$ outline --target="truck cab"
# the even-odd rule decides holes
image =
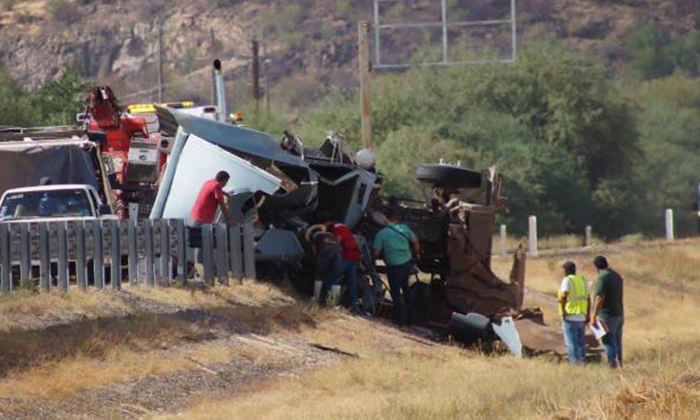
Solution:
[[[12,189],[5,192],[0,200],[0,223],[37,222],[48,222],[81,219],[116,219],[108,205],[103,204],[96,189],[92,185],[80,184],[64,184],[29,187]]]

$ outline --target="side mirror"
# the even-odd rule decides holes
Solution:
[[[100,205],[98,211],[99,211],[99,215],[111,215],[112,213],[112,211],[109,205],[103,204],[104,205]]]

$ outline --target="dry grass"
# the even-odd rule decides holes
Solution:
[[[106,292],[36,295],[18,295],[0,301],[0,313],[14,313],[17,319],[39,319],[56,321],[50,327],[39,329],[16,328],[23,323],[5,320],[6,330],[0,330],[0,397],[49,398],[71,395],[80,390],[94,388],[146,375],[160,375],[194,368],[193,359],[205,364],[214,360],[231,359],[231,352],[218,346],[206,345],[207,340],[231,334],[231,329],[243,327],[246,331],[263,335],[275,332],[298,331],[303,327],[315,325],[315,317],[320,315],[317,309],[300,304],[277,287],[251,282],[230,287],[198,288],[125,288],[124,292],[148,301],[180,310],[175,313],[147,313],[137,307],[127,306],[114,294]],[[177,350],[184,344],[195,347],[184,352]]]
[[[31,329],[43,326],[47,322],[68,322],[77,320],[94,319],[101,317],[125,315],[128,311],[127,306],[110,294],[94,291],[82,292],[72,288],[68,295],[56,290],[49,294],[36,294],[23,290],[18,291],[12,296],[0,296],[0,333],[16,329]]]
[[[677,379],[688,372],[700,372],[700,332],[693,323],[700,317],[700,293],[692,288],[699,283],[695,268],[700,261],[700,249],[655,246],[635,251],[626,251],[609,256],[611,264],[625,276],[627,321],[625,329],[626,366],[623,372],[612,371],[602,364],[579,368],[538,360],[520,360],[509,357],[489,357],[446,346],[420,345],[406,338],[403,333],[381,325],[339,317],[302,332],[308,340],[334,346],[359,354],[359,359],[348,359],[295,380],[274,380],[252,387],[246,394],[229,401],[207,400],[180,416],[162,416],[157,419],[186,418],[195,420],[234,419],[415,419],[532,419],[587,420],[697,419],[699,382],[681,383]],[[543,305],[548,322],[556,323],[553,297],[562,277],[559,259],[528,260],[527,284],[537,292],[529,295],[530,302]],[[593,254],[570,257],[577,262],[586,278],[594,281],[595,275],[591,262]],[[504,259],[497,262],[497,271],[504,275],[510,269],[509,262]],[[684,288],[678,287],[681,278],[686,279]]]
[[[207,401],[181,416],[161,416],[158,420],[184,418],[193,420],[238,419],[375,419],[380,418],[403,419],[461,419],[466,420],[540,418],[569,409],[573,416],[589,413],[588,404],[607,404],[602,408],[610,414],[620,406],[603,399],[599,395],[612,395],[626,384],[643,380],[649,372],[634,368],[622,378],[603,366],[575,369],[563,364],[554,365],[540,360],[519,360],[508,357],[492,358],[467,353],[455,348],[441,347],[432,349],[416,350],[402,355],[364,355],[363,359],[347,361],[305,376],[298,380],[275,381],[255,387],[246,394],[231,401]],[[685,368],[678,360],[665,361],[654,371],[679,372]]]
[[[189,309],[202,309],[213,308],[235,304],[250,305],[261,305],[265,303],[274,303],[282,305],[287,305],[295,302],[292,292],[268,283],[246,281],[241,284],[234,281],[230,287],[221,286],[205,288],[194,286],[157,288],[141,287],[127,287],[123,289],[128,293],[153,301]]]
[[[113,348],[99,359],[83,354],[55,363],[42,363],[24,371],[11,374],[0,383],[0,398],[13,398],[23,400],[58,398],[73,395],[81,391],[99,388],[110,384],[119,383],[135,378],[151,375],[163,375],[183,371],[196,371],[202,365],[224,364],[230,361],[234,355],[230,347],[219,344],[199,344],[185,351],[173,354],[166,351],[153,351],[143,354],[124,347]]]
[[[165,348],[174,346],[184,341],[198,341],[207,336],[207,332],[194,324],[166,314],[143,314],[143,315],[87,321],[53,327],[47,329],[28,331],[16,330],[0,333],[0,375],[21,371],[46,364],[53,364],[72,359],[77,355],[100,360],[106,357],[115,349],[137,352],[143,352],[155,348]]]
[[[262,334],[286,335],[358,354],[360,358],[346,358],[296,379],[275,378],[251,385],[234,399],[223,400],[217,395],[206,396],[187,412],[157,418],[218,419],[426,419],[531,419],[588,420],[697,419],[699,381],[678,378],[700,371],[700,332],[693,323],[700,317],[700,277],[695,268],[700,260],[700,247],[669,247],[657,244],[649,247],[610,254],[610,263],[625,276],[627,321],[625,329],[626,366],[623,372],[610,371],[604,364],[577,368],[541,360],[521,360],[510,357],[491,357],[453,347],[426,342],[380,322],[347,316],[342,312],[325,312],[295,302],[286,292],[263,284],[248,282],[228,288],[200,289],[151,289],[127,290],[141,298],[186,309],[206,312],[208,329],[218,320],[231,320]],[[273,365],[281,356],[273,350],[242,341],[234,353],[217,345],[195,344],[184,351],[163,351],[187,341],[197,341],[202,331],[197,325],[166,315],[135,314],[105,323],[87,321],[68,335],[55,332],[60,341],[49,341],[34,332],[12,330],[0,336],[0,360],[13,360],[16,369],[0,382],[0,397],[54,398],[147,375],[159,375],[198,368],[192,358],[204,364],[223,363],[236,357]],[[556,323],[553,297],[561,279],[560,258],[528,260],[528,303],[542,305],[548,323]],[[588,280],[596,279],[589,254],[571,256]],[[60,358],[25,357],[31,348],[55,348],[58,342]],[[507,274],[511,263],[505,259],[496,259],[496,272]],[[18,345],[7,342],[10,335]]]

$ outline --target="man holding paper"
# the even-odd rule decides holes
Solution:
[[[596,288],[596,295],[595,304],[591,321],[591,324],[596,324],[598,317],[608,333],[603,337],[602,342],[606,352],[606,356],[609,364],[612,368],[622,367],[622,333],[624,321],[623,294],[623,279],[617,272],[609,268],[607,259],[603,256],[596,256],[593,261],[599,275]]]

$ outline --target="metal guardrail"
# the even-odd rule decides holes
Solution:
[[[83,290],[90,286],[101,290],[109,286],[120,291],[123,281],[135,285],[169,285],[174,281],[184,284],[188,280],[189,263],[193,258],[194,249],[190,247],[190,231],[183,220],[161,219],[138,221],[98,220],[0,224],[0,293],[11,294],[15,286],[26,282],[33,283],[37,281],[41,290],[48,293],[54,286],[67,293],[72,284]],[[230,279],[255,278],[254,230],[251,224],[232,226],[216,224],[202,226],[202,260],[204,282],[228,284]]]

